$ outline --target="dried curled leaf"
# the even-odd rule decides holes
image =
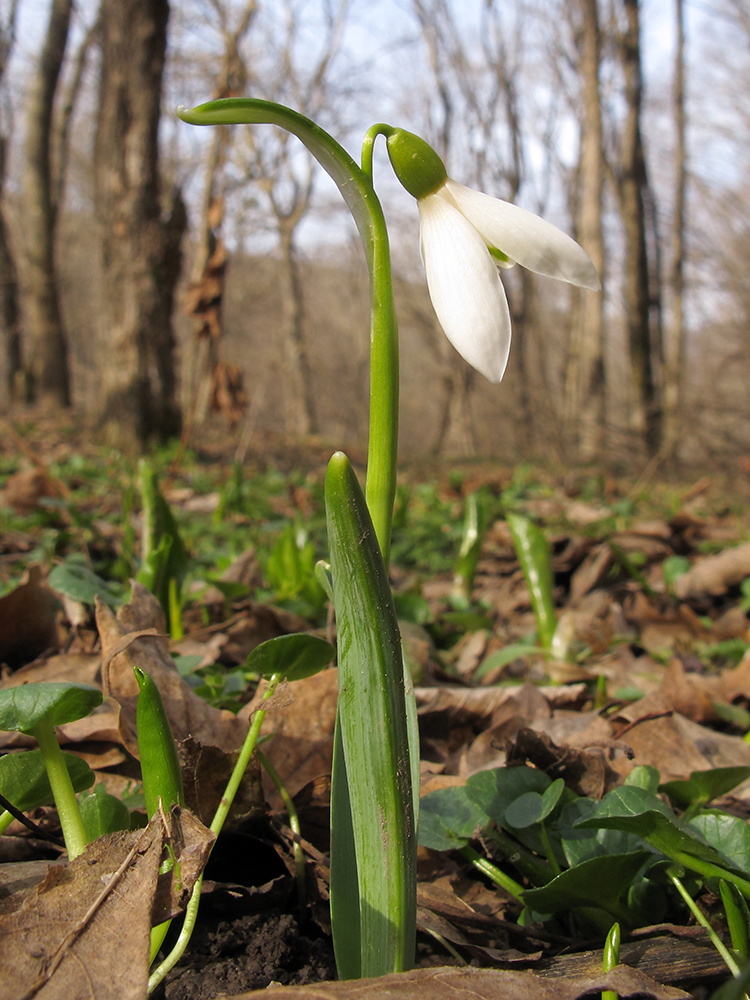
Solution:
[[[691,995],[673,987],[662,986],[637,970],[618,965],[611,972],[591,978],[577,977],[544,978],[531,972],[450,967],[415,970],[407,973],[387,975],[376,979],[356,980],[297,987],[273,987],[232,996],[225,1000],[249,1000],[253,997],[269,1000],[335,1000],[347,998],[359,1000],[575,1000],[588,996],[598,996],[602,989],[615,990],[622,999],[636,995],[643,1000],[686,1000]]]

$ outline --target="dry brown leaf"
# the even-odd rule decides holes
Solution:
[[[56,650],[60,647],[57,625],[58,600],[52,591],[42,583],[42,573],[39,566],[32,566],[24,576],[22,583],[0,599],[0,662],[12,667],[18,667],[33,660],[47,650]]]
[[[0,493],[0,506],[11,507],[18,514],[29,514],[40,506],[40,501],[44,498],[50,498],[59,496],[61,491],[57,482],[52,480],[41,468],[22,469],[13,474],[7,479],[5,487]]]
[[[182,740],[192,737],[204,744],[218,746],[228,751],[241,746],[247,731],[247,724],[230,712],[213,708],[200,698],[180,676],[170,655],[168,642],[164,634],[136,638],[124,649],[124,641],[133,633],[153,629],[163,634],[165,627],[163,613],[155,597],[138,583],[134,583],[130,604],[121,607],[116,617],[103,602],[97,602],[96,615],[102,643],[104,688],[120,705],[119,728],[122,741],[127,750],[137,757],[136,710],[138,687],[133,671],[133,666],[138,665],[148,673],[159,688],[175,739]]]
[[[738,736],[730,736],[702,726],[676,713],[666,717],[650,718],[646,716],[665,710],[665,702],[659,694],[650,696],[620,712],[615,727],[615,737],[630,747],[634,755],[624,771],[638,764],[648,764],[658,768],[663,782],[687,779],[692,771],[710,768],[750,765],[750,746]],[[632,727],[620,737],[623,719],[629,719]],[[615,761],[612,765],[619,770],[619,762]]]
[[[608,545],[601,544],[590,552],[572,575],[570,583],[570,593],[569,600],[572,605],[576,604],[590,591],[597,587],[605,578],[614,562],[614,556]]]
[[[378,978],[295,987],[272,987],[229,997],[225,1000],[235,1000],[296,998],[300,1000],[335,1000],[340,997],[355,1000],[502,1000],[572,1000],[589,995],[593,997],[603,989],[615,990],[623,998],[637,995],[643,1000],[689,1000],[690,994],[676,988],[663,986],[634,969],[619,965],[609,973],[592,978],[578,977],[547,979],[530,972],[447,967],[417,970]]]
[[[244,663],[250,651],[262,642],[284,634],[308,631],[310,627],[306,620],[288,611],[260,603],[248,602],[248,608],[224,630],[227,635],[227,641],[222,650],[222,658],[224,662]]]
[[[729,588],[740,584],[746,577],[750,576],[750,542],[737,547],[726,550],[717,555],[707,557],[694,565],[690,570],[675,581],[674,588],[676,596],[683,600],[693,599],[706,595],[719,596],[725,594]]]
[[[12,895],[6,883],[0,901],[0,949],[4,958],[0,966],[0,995],[6,1000],[92,1000],[145,1000],[152,924],[179,912],[205,863],[214,836],[186,811],[177,810],[168,817],[155,816],[145,830],[102,836],[68,865],[49,865],[41,878],[38,864],[24,874],[24,866],[16,866]],[[180,863],[169,873],[158,875],[166,844]]]
[[[282,778],[292,796],[317,777],[330,774],[331,770],[334,725],[338,692],[338,672],[334,668],[286,685],[264,707],[268,710],[260,733],[273,734],[273,738],[262,749]],[[275,808],[282,807],[278,791],[265,773],[263,779],[264,792],[269,803]],[[265,687],[262,683],[251,702],[241,710],[240,717],[250,717],[260,704]]]
[[[146,830],[101,837],[68,866],[52,866],[41,884],[1,901],[0,944],[4,960],[0,965],[0,994],[7,1000],[91,1000],[145,1000],[148,972],[152,905],[164,840],[164,826],[158,817]]]
[[[580,795],[599,799],[619,782],[618,775],[610,768],[603,748],[591,749],[580,749],[576,747],[556,745],[545,732],[537,732],[531,729],[521,729],[513,745],[508,748],[507,764],[530,763],[553,779],[560,777],[564,778],[566,785]]]
[[[68,681],[77,683],[96,684],[101,658],[99,654],[81,653],[61,653],[44,659],[28,663],[0,683],[1,688],[22,684],[52,681]]]
[[[179,745],[186,806],[205,823],[211,823],[236,762],[238,754],[234,752],[230,753],[213,746],[202,746],[196,740],[188,739]],[[265,804],[261,784],[260,766],[257,757],[254,753],[242,777],[224,828],[231,829],[233,822],[256,809],[265,809]]]

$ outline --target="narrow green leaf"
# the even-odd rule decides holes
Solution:
[[[338,634],[339,670],[339,720],[351,811],[360,900],[361,942],[361,975],[367,977],[410,968],[414,963],[416,923],[416,834],[401,642],[388,578],[362,491],[346,456],[337,452],[329,462],[325,484],[326,506]],[[332,877],[331,893],[334,912],[337,887]]]
[[[175,579],[178,596],[182,589],[188,566],[188,556],[172,511],[160,491],[154,470],[145,459],[139,462],[139,481],[143,511],[142,565],[136,578],[157,597],[169,622],[170,619],[169,581]]]
[[[175,741],[158,686],[148,673],[139,666],[135,666],[134,671],[139,690],[136,712],[137,738],[146,808],[149,819],[158,811],[160,799],[164,808],[167,812],[173,804],[184,804],[184,794],[180,764]]]
[[[746,959],[750,956],[750,944],[749,940],[750,928],[750,912],[745,900],[736,888],[722,879],[719,884],[720,894],[724,908],[733,949],[741,958]]]
[[[553,597],[554,585],[549,544],[542,530],[533,522],[519,514],[508,514],[506,520],[512,536],[514,547],[526,581],[536,621],[540,643],[545,650],[550,648],[557,624]]]

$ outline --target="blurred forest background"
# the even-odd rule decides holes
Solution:
[[[221,96],[254,96],[286,103],[321,123],[355,155],[368,125],[381,120],[419,132],[436,146],[454,178],[541,214],[578,238],[598,267],[605,291],[600,297],[515,269],[503,274],[515,322],[510,367],[501,386],[491,386],[467,367],[439,333],[420,270],[416,205],[392,178],[382,145],[376,150],[375,179],[391,228],[402,343],[402,453],[548,457],[567,461],[718,463],[746,471],[750,464],[750,280],[750,0],[171,0],[0,0],[0,411],[19,417],[30,402],[47,410],[72,407],[94,417],[105,438],[122,445],[193,432],[207,421],[220,424],[243,449],[271,434],[295,439],[315,436],[351,448],[366,435],[369,309],[364,259],[337,192],[296,141],[272,127],[199,129],[180,123],[173,109]]]

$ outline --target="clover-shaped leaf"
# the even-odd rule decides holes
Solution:
[[[419,845],[435,850],[454,850],[466,846],[478,828],[487,826],[490,821],[484,811],[471,800],[467,794],[465,786],[452,786],[436,790],[421,798],[419,818]]]
[[[506,811],[513,802],[529,792],[537,793],[540,797],[552,783],[550,778],[543,772],[527,766],[504,767],[478,772],[467,779],[466,790],[469,798],[477,805],[492,819],[502,825],[505,820]]]
[[[698,810],[716,798],[729,792],[750,777],[750,766],[735,766],[733,767],[715,768],[692,772],[687,780],[673,781],[662,784],[659,789],[666,793],[672,802],[685,809]]]

